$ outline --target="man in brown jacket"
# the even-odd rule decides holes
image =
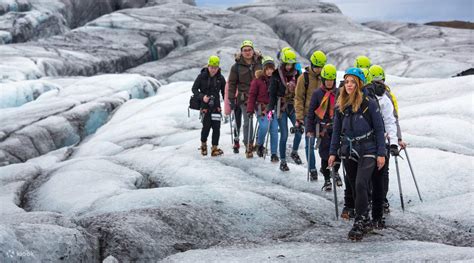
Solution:
[[[298,78],[295,94],[295,99],[296,123],[297,127],[305,125],[308,122],[306,121],[312,95],[322,84],[320,75],[322,67],[326,64],[326,56],[322,51],[318,50],[313,53],[310,59],[311,63],[311,66],[305,68],[306,71]],[[317,180],[317,176],[318,176],[315,162],[314,141],[312,141],[305,135],[305,140],[306,144],[305,148],[306,158],[308,163],[311,182]],[[308,152],[308,147],[310,148]]]
[[[246,147],[246,158],[253,158],[252,148],[253,142],[252,143],[253,123],[251,120],[253,114],[247,114],[246,109],[251,80],[255,79],[255,71],[263,69],[261,63],[262,57],[260,53],[255,51],[253,43],[249,39],[242,42],[240,49],[240,52],[236,54],[235,63],[231,68],[228,80],[229,86],[229,94],[228,94],[231,110],[236,110],[237,107],[241,109],[244,121],[243,128],[243,140]],[[238,145],[240,130],[236,134],[236,140]],[[236,142],[234,140],[234,148]]]

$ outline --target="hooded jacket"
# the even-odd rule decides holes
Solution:
[[[247,64],[242,56],[240,52],[235,55],[235,64],[231,68],[228,79],[229,85],[229,89],[228,96],[229,100],[237,99],[237,104],[247,103],[248,95],[250,87],[251,82],[255,77],[255,72],[262,69],[262,57],[261,52],[255,51],[252,60],[252,64]],[[238,90],[238,98],[236,98],[236,93]]]

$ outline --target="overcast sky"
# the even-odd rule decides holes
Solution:
[[[421,23],[433,21],[444,21],[453,20],[474,21],[474,0],[365,0],[328,0],[324,2],[331,2],[337,4],[344,14],[359,22],[364,22],[374,20],[400,21],[411,22],[416,22]],[[233,0],[229,1],[215,0],[196,0],[197,6],[212,6],[220,8],[254,2],[251,0]]]

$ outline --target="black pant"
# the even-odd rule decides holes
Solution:
[[[384,166],[381,170],[375,169],[372,179],[372,191],[373,195],[372,212],[373,219],[382,218],[383,214],[383,205],[385,198],[386,193],[385,190],[384,185],[387,180],[388,174],[387,175],[388,167],[388,157]]]
[[[328,165],[328,160],[321,159],[321,167],[320,171],[323,175],[326,181],[330,179],[331,177],[330,172],[331,171],[327,169]],[[335,172],[337,173],[340,167],[340,164],[335,164],[334,169]],[[336,162],[340,162],[340,161],[339,157],[336,157]]]
[[[370,181],[375,169],[376,163],[375,159],[370,157],[362,157],[356,162],[352,160],[345,160],[344,164],[349,182],[352,189],[353,197],[355,201],[355,205],[356,215],[366,215],[368,207],[370,186]]]
[[[203,127],[201,131],[201,142],[207,142],[207,139],[209,135],[211,127],[213,129],[212,136],[212,145],[219,145],[220,129],[221,121],[213,120],[210,112],[206,112],[208,113],[204,113],[202,119]]]

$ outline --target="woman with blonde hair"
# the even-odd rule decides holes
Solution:
[[[338,153],[343,161],[354,197],[355,203],[356,217],[353,226],[348,235],[349,239],[356,240],[361,240],[364,234],[371,231],[371,222],[368,213],[368,193],[370,190],[370,181],[377,165],[378,170],[384,166],[385,160],[384,124],[376,101],[365,96],[362,91],[365,80],[365,76],[361,69],[355,68],[350,68],[345,72],[344,79],[344,85],[341,89],[336,105],[334,120],[334,128],[331,140],[330,155],[328,162],[329,167],[333,167]]]

